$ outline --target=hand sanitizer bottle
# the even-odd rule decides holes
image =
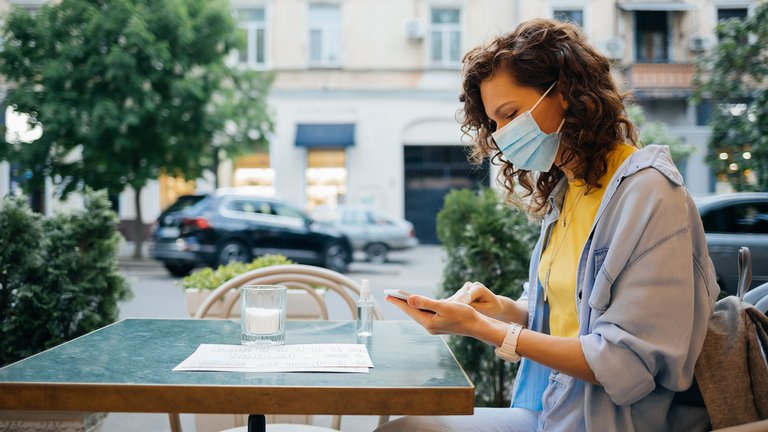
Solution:
[[[373,316],[374,312],[373,307],[373,301],[370,290],[369,282],[367,279],[363,279],[361,283],[361,288],[359,300],[357,304],[357,334],[358,338],[372,337],[373,328]]]

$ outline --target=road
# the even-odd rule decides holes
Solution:
[[[383,289],[403,289],[415,294],[435,297],[440,288],[444,262],[444,250],[439,246],[421,246],[407,251],[391,252],[389,262],[382,264],[373,264],[357,260],[351,264],[347,276],[357,281],[368,278],[375,301],[380,305],[385,319],[396,320],[409,319],[402,312],[384,300]],[[178,279],[170,276],[162,266],[150,259],[138,260],[128,258],[129,245],[123,246],[125,252],[121,258],[121,267],[131,286],[134,296],[131,300],[120,304],[119,318],[189,318],[186,308],[184,294]],[[162,414],[109,413],[101,429],[105,432],[170,431],[168,417]],[[342,432],[363,432],[375,429],[377,417],[369,416],[344,416],[342,422]],[[351,318],[349,310],[339,297],[328,296],[329,319],[347,320]],[[182,429],[186,432],[196,432],[193,414],[181,414]],[[330,426],[330,416],[315,416],[314,423],[321,426]]]
[[[392,253],[389,262],[382,264],[373,264],[357,260],[351,264],[347,276],[357,281],[368,278],[375,301],[380,305],[386,319],[407,319],[404,314],[384,300],[383,289],[403,289],[412,293],[435,297],[440,288],[444,262],[444,253],[442,248],[437,246],[421,246],[414,249]],[[169,275],[162,266],[148,259],[143,260],[121,259],[121,265],[134,293],[134,298],[120,305],[120,318],[188,318],[183,292],[178,279]],[[345,320],[351,318],[347,308],[339,299],[328,297],[329,319]]]

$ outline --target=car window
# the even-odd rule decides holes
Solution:
[[[275,215],[281,216],[288,217],[305,220],[309,218],[304,213],[299,210],[283,204],[279,203],[272,203],[271,205]]]
[[[272,209],[269,203],[264,201],[236,199],[229,202],[226,207],[228,210],[247,213],[254,214],[272,214]]]
[[[768,234],[768,203],[738,203],[710,211],[701,218],[706,232],[729,233],[754,234]]]
[[[204,198],[197,202],[193,205],[185,209],[186,213],[194,215],[198,215],[206,210],[211,202],[214,198],[207,194]]]
[[[362,211],[354,210],[347,210],[343,212],[342,219],[342,224],[347,225],[364,225],[367,221],[367,213]]]
[[[390,218],[385,215],[381,214],[369,213],[369,220],[371,224],[380,225],[394,225],[394,223]]]
[[[170,206],[163,212],[169,213],[172,212],[181,211],[193,206],[205,198],[205,195],[182,195]]]

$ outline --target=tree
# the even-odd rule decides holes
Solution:
[[[207,167],[215,176],[215,187],[219,187],[218,167],[221,160],[232,158],[259,150],[265,150],[268,145],[268,134],[274,130],[274,125],[266,103],[269,90],[274,79],[274,75],[246,69],[225,69],[220,89],[213,95],[208,109],[209,117],[208,129],[212,136],[211,151],[208,158],[204,157],[203,166]]]
[[[32,169],[31,179],[24,185],[29,193],[42,190],[46,176],[52,178],[62,196],[88,186],[117,194],[130,185],[136,193],[135,256],[140,257],[143,238],[140,195],[147,182],[161,174],[197,178],[211,160],[211,146],[215,132],[224,129],[224,121],[213,98],[214,94],[227,94],[227,82],[243,83],[250,82],[224,64],[225,55],[240,41],[227,0],[63,0],[60,4],[43,6],[35,16],[18,9],[10,13],[1,34],[5,42],[0,50],[0,70],[10,86],[6,102],[18,112],[28,114],[32,125],[43,125],[43,136],[32,143],[8,146],[1,154]],[[222,146],[226,154],[233,146],[226,142]],[[257,124],[271,126],[269,120],[262,119]]]
[[[642,108],[637,105],[631,105],[626,108],[629,119],[636,125],[639,131],[639,139],[640,143],[645,145],[656,144],[669,146],[672,157],[676,163],[680,163],[692,153],[695,149],[692,145],[688,144],[681,138],[673,135],[669,132],[667,124],[660,122],[648,122]]]
[[[697,89],[693,99],[698,103],[708,98],[713,106],[709,124],[712,130],[706,159],[721,180],[729,182],[737,191],[754,190],[768,190],[768,94],[765,80],[768,75],[768,8],[767,2],[759,2],[753,14],[744,20],[732,19],[719,23],[716,27],[718,44],[698,61],[694,82]]]

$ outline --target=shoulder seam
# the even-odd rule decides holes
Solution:
[[[634,260],[630,260],[626,265],[625,270],[627,270],[648,255],[654,250],[660,246],[673,238],[685,233],[689,231],[688,225],[672,233],[656,242],[638,255]]]

